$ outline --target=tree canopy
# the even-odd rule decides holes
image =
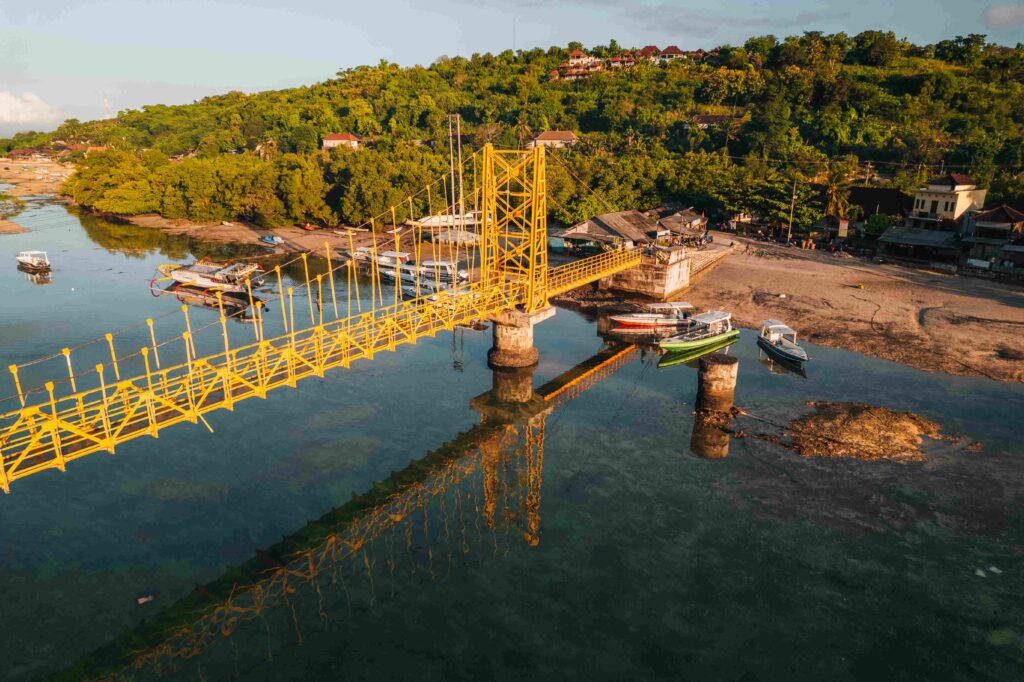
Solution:
[[[833,186],[827,202],[833,214],[843,212],[843,192],[853,174],[840,169],[868,161],[898,187],[911,188],[938,167],[973,174],[994,200],[1024,201],[1024,49],[988,44],[982,35],[961,36],[929,46],[914,46],[886,31],[866,31],[855,36],[811,32],[778,40],[774,35],[751,38],[742,46],[724,46],[700,62],[683,59],[601,72],[575,83],[549,76],[574,47],[438,58],[432,65],[405,68],[387,62],[340,71],[335,78],[315,85],[249,95],[234,91],[184,106],[149,106],[100,121],[69,120],[52,133],[22,133],[0,142],[0,152],[22,147],[58,150],[74,145],[105,145],[109,151],[89,153],[64,188],[80,204],[115,213],[159,212],[168,216],[207,220],[246,218],[268,226],[305,221],[358,223],[407,198],[447,167],[448,113],[461,114],[465,145],[470,152],[487,142],[515,148],[546,128],[578,131],[582,141],[548,165],[551,216],[566,223],[586,218],[598,210],[644,208],[666,201],[694,204],[705,210],[742,210],[787,221],[793,181],[798,185],[797,225],[806,225],[827,208],[808,201],[811,181]],[[372,144],[371,149],[321,151],[324,135],[349,132]],[[615,41],[593,51],[609,57],[623,50]]]

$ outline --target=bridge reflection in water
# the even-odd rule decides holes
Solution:
[[[181,670],[224,642],[245,631],[247,625],[261,619],[266,630],[267,649],[248,661],[271,657],[271,631],[282,627],[301,644],[303,625],[312,619],[320,629],[328,626],[327,601],[342,602],[346,611],[367,609],[409,587],[440,579],[468,555],[504,555],[516,544],[535,546],[541,542],[540,514],[545,428],[548,415],[638,357],[635,345],[613,344],[534,391],[533,368],[492,371],[492,389],[469,402],[481,415],[480,423],[353,499],[204,586],[101,649],[85,657],[59,677],[69,679],[156,676]]]

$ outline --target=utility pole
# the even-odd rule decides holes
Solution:
[[[514,14],[512,25],[512,46],[513,54],[515,54],[517,46],[517,18]]]
[[[796,193],[796,179],[794,175],[793,183],[790,218],[787,231],[787,245],[791,240],[792,229],[795,210],[795,204],[797,196]]]

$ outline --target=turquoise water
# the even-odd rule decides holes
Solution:
[[[1024,665],[1024,531],[1020,423],[1024,387],[978,379],[932,374],[834,349],[811,346],[807,378],[772,373],[761,362],[750,330],[730,350],[741,359],[737,405],[780,424],[808,411],[806,401],[855,401],[920,413],[965,440],[926,444],[927,461],[909,464],[807,459],[753,437],[733,439],[727,458],[708,461],[690,451],[697,372],[685,366],[657,370],[655,356],[640,356],[564,403],[510,428],[481,423],[480,400],[493,386],[485,360],[490,332],[440,336],[208,417],[214,433],[186,424],[52,471],[17,481],[0,501],[1,680],[115,671],[140,653],[151,665],[130,674],[145,679],[879,679],[1015,679]],[[79,219],[60,206],[37,201],[19,220],[35,231],[0,239],[0,361],[22,363],[153,317],[162,339],[183,324],[177,300],[152,297],[147,286],[156,264],[183,260],[205,247],[135,228]],[[323,564],[315,580],[293,579],[293,591],[238,622],[227,637],[215,631],[187,658],[154,648],[162,641],[144,624],[173,622],[189,594],[201,612],[217,604],[220,586],[273,576],[282,537],[295,535],[287,549],[315,548],[330,534],[362,545]],[[605,346],[592,321],[562,309],[536,330],[541,362],[531,380],[536,388],[589,358]],[[424,504],[405,510],[368,534],[351,526],[380,508],[375,493],[416,481],[433,486]],[[45,248],[54,264],[52,284],[33,284],[12,266],[14,251]],[[109,359],[103,343],[74,350],[76,368]],[[61,359],[22,370],[26,386],[62,369]],[[144,326],[116,338],[126,351],[149,342]],[[195,329],[215,319],[210,311],[191,308]],[[737,424],[749,433],[773,428],[748,418]],[[251,339],[251,326],[231,325],[232,338]],[[14,392],[7,376],[0,380],[0,398]],[[977,440],[982,451],[964,452],[963,443]],[[199,342],[216,348],[214,333]],[[281,312],[271,303],[268,324]]]

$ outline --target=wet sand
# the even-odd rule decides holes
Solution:
[[[350,239],[344,228],[307,230],[294,226],[272,229],[265,229],[245,221],[213,222],[195,222],[179,219],[170,219],[154,214],[133,215],[119,218],[138,226],[160,230],[173,235],[184,235],[211,242],[270,246],[259,241],[260,236],[270,235],[282,238],[285,243],[273,248],[280,253],[288,253],[306,251],[323,254],[326,243],[334,252],[347,252],[350,246],[369,246],[374,240],[368,231],[354,231]],[[413,248],[412,229],[404,226],[400,232],[398,246],[403,250],[409,251]],[[395,235],[377,233],[377,243],[379,250],[395,249]]]
[[[681,297],[701,309],[721,309],[732,312],[736,324],[756,328],[764,318],[778,318],[794,327],[805,338],[817,344],[846,349],[931,371],[984,377],[1004,381],[1024,381],[1024,287],[891,265],[879,265],[855,258],[840,258],[821,251],[808,251],[737,239],[739,250],[702,278]],[[716,235],[716,241],[730,242],[733,237]]]
[[[61,185],[66,178],[73,170],[73,166],[64,164],[48,159],[20,159],[0,158],[0,183],[13,185],[4,193],[19,197],[52,194],[58,194]]]
[[[28,229],[10,220],[0,220],[0,235],[16,234],[21,233],[28,232]]]

